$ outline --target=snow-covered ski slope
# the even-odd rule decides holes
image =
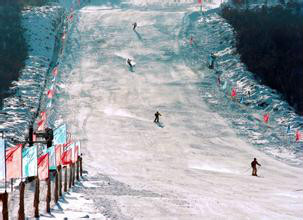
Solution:
[[[89,207],[90,212],[102,214],[106,219],[236,219],[297,220],[302,218],[303,208],[303,173],[301,169],[280,162],[257,150],[243,139],[239,138],[236,133],[218,113],[212,111],[203,100],[199,88],[199,84],[203,78],[203,71],[198,73],[186,65],[180,53],[179,42],[184,16],[197,8],[190,2],[143,1],[116,2],[112,5],[92,0],[91,5],[83,8],[75,15],[74,23],[65,50],[65,56],[59,66],[62,76],[58,91],[61,97],[57,101],[58,115],[69,124],[71,129],[82,141],[85,168],[88,172],[82,188],[77,188],[77,192],[90,201],[86,204],[75,200],[69,200],[69,218],[73,220],[78,210],[85,214],[85,207]],[[262,165],[259,171],[260,178],[250,176],[250,163],[255,156]],[[154,113],[158,110],[162,115],[159,120],[164,124],[162,128],[153,123]],[[137,64],[131,70],[126,63],[126,58],[133,58]],[[138,22],[137,33],[132,30],[133,22]],[[209,4],[210,8],[217,5]]]

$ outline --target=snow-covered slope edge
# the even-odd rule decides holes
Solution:
[[[13,82],[10,90],[14,91],[15,95],[6,98],[3,102],[3,109],[0,115],[0,120],[4,122],[0,124],[0,129],[5,131],[5,135],[11,144],[10,138],[22,140],[26,137],[28,128],[38,113],[39,109],[39,104],[47,76],[49,68],[53,61],[55,47],[55,43],[64,12],[63,8],[59,6],[44,6],[27,9],[22,12],[22,25],[25,30],[25,37],[29,50],[29,56],[26,62],[26,66],[22,71],[18,80]]]

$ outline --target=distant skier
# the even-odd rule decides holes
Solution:
[[[137,26],[137,23],[135,23],[137,22],[133,23],[133,30],[134,32]]]
[[[218,86],[222,85],[221,84],[220,74],[219,76],[218,74],[217,81]]]
[[[193,37],[191,35],[190,39],[190,43],[191,47],[192,45],[194,41],[193,42]]]
[[[214,64],[216,57],[213,52],[212,54],[211,52],[211,55],[209,57],[210,63],[209,64],[209,68],[212,69],[214,68]]]
[[[257,165],[260,166],[262,165],[258,163],[256,158],[253,158],[255,159],[251,162],[252,172],[252,176],[257,176]]]
[[[132,68],[133,66],[131,62],[131,59],[128,58],[127,61],[128,65]]]
[[[155,123],[159,123],[159,116],[161,116],[161,115],[158,111],[155,113],[155,117],[154,121]]]

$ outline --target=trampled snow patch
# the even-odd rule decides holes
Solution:
[[[102,220],[103,219],[107,219],[100,213],[99,213],[95,207],[94,202],[86,197],[83,193],[72,192],[68,192],[63,195],[63,196],[56,205],[52,208],[51,213],[52,214],[41,214],[40,218],[39,219],[43,220],[54,219],[98,219]],[[85,184],[87,185],[83,187],[88,187],[86,186],[90,184]]]

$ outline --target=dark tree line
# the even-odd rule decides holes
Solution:
[[[9,88],[13,80],[17,80],[21,71],[25,64],[25,61],[28,55],[28,51],[27,44],[23,36],[24,31],[21,25],[21,11],[23,7],[30,6],[39,6],[45,4],[48,0],[0,0],[0,66],[0,109],[1,107],[3,98],[9,96]]]
[[[288,7],[277,6],[272,8],[261,7],[263,8],[252,10],[243,10],[226,7],[222,9],[222,15],[234,28],[236,35],[236,47],[241,57],[241,61],[246,64],[248,69],[255,74],[266,84],[274,89],[278,90],[290,104],[296,109],[297,113],[303,115],[303,23],[302,6],[295,4]]]
[[[30,6],[39,6],[43,5],[47,2],[49,1],[47,0],[0,0],[0,6],[17,6],[21,7]]]
[[[0,98],[1,104],[3,98],[9,95],[8,93],[8,89],[11,84],[12,80],[17,80],[20,72],[24,65],[25,60],[27,57],[27,48],[25,40],[23,36],[23,30],[21,26],[20,12],[17,7],[5,6],[0,6],[0,69]]]

